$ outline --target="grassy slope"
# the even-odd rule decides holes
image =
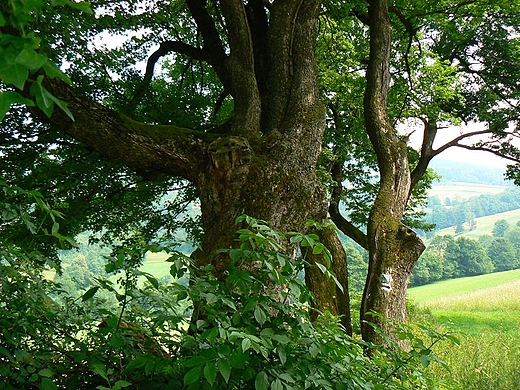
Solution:
[[[445,201],[446,197],[452,200],[457,199],[462,200],[477,196],[489,194],[499,194],[509,187],[492,185],[457,182],[451,182],[434,185],[428,192],[429,196],[438,196],[441,201]]]
[[[161,278],[169,275],[170,267],[173,264],[165,261],[171,256],[165,253],[153,253],[149,252],[146,254],[146,258],[140,269],[141,271],[149,273],[160,279]]]
[[[506,220],[510,225],[514,226],[520,219],[520,209],[510,211],[496,214],[484,217],[476,218],[476,229],[471,231],[466,231],[456,237],[462,236],[475,239],[483,235],[491,235],[495,222],[502,219]],[[435,235],[455,235],[454,227],[450,227],[438,231]]]
[[[514,270],[499,273],[449,280],[410,289],[408,295],[411,300],[422,307],[427,307],[438,321],[445,324],[452,322],[456,329],[473,335],[496,330],[514,334],[520,344],[520,332],[518,332],[520,324],[520,270]]]
[[[431,284],[408,289],[408,297],[412,299],[415,303],[422,305],[427,305],[433,301],[438,301],[463,294],[473,293],[483,289],[492,288],[506,284],[510,282],[520,281],[520,269],[516,270],[502,272],[463,278],[446,280]],[[519,291],[519,299],[520,297],[520,289]]]
[[[436,349],[437,355],[448,364],[450,372],[435,365],[429,367],[437,378],[456,382],[456,385],[446,388],[465,390],[511,390],[520,388],[520,270],[503,272],[473,277],[450,280],[409,289],[409,298],[420,306],[427,308],[439,323],[450,328],[459,334],[461,341],[460,345],[441,343]]]

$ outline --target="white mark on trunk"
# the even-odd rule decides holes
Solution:
[[[380,276],[381,285],[381,289],[385,292],[390,292],[392,289],[392,282],[393,278],[391,273],[391,269],[387,269],[386,272],[382,273],[381,278]]]

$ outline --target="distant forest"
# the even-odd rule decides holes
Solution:
[[[492,215],[513,210],[520,209],[520,189],[503,178],[504,168],[490,167],[439,160],[432,166],[436,172],[442,176],[441,183],[456,182],[508,186],[502,193],[481,195],[462,200],[456,196],[446,197],[432,196],[428,198],[425,221],[434,224],[436,228],[425,234],[429,240],[428,247],[419,260],[414,270],[411,285],[427,284],[438,280],[483,274],[520,268],[520,224],[511,227],[506,220],[497,220],[491,235],[483,235],[477,240],[465,237],[454,237],[450,235],[435,235],[436,231],[453,226],[456,233],[462,233],[467,227],[471,230],[476,228],[475,218]]]
[[[462,182],[484,184],[506,186],[513,186],[512,182],[505,179],[504,176],[505,168],[501,167],[484,166],[468,163],[463,163],[440,159],[433,159],[429,166],[442,176],[442,182]]]
[[[471,228],[475,226],[475,218],[487,216],[520,208],[520,189],[514,186],[511,181],[504,180],[504,168],[498,167],[491,167],[441,160],[432,163],[432,168],[442,177],[440,181],[444,183],[455,182],[461,182],[492,185],[509,186],[502,194],[486,194],[462,200],[455,197],[446,197],[442,199],[437,196],[432,196],[428,198],[425,222],[436,225],[432,232],[427,233],[427,237],[433,235],[433,232],[452,226],[462,231],[464,223]]]
[[[487,216],[508,211],[515,210],[520,208],[520,188],[514,187],[505,190],[503,193],[482,195],[465,200],[452,199],[448,198],[442,200],[437,196],[433,196],[428,198],[427,214],[425,217],[426,222],[435,224],[434,231],[453,226],[460,229],[466,224],[472,228],[475,224],[475,218]]]

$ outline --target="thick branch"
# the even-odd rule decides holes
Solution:
[[[484,146],[474,145],[457,144],[456,147],[458,147],[469,150],[478,151],[482,151],[490,153],[515,163],[520,163],[520,157],[504,154],[503,151],[502,151],[498,149],[488,148]]]
[[[380,170],[382,175],[390,168],[387,163],[394,159],[392,143],[396,143],[392,134],[393,130],[388,120],[387,107],[387,98],[390,79],[390,49],[391,45],[390,30],[390,24],[386,2],[382,1],[371,1],[369,14],[370,18],[370,55],[366,75],[367,83],[365,91],[364,104],[365,121],[368,135],[376,153]]]
[[[263,0],[249,0],[246,6],[246,10],[251,31],[251,37],[253,42],[254,58],[256,78],[259,90],[261,96],[266,96],[267,92],[267,85],[269,81],[267,73],[267,59],[265,50],[265,46],[267,41],[267,33],[269,24],[265,6]]]
[[[227,56],[225,52],[224,46],[218,31],[212,18],[207,9],[207,0],[185,0],[197,26],[198,31],[201,33],[204,43],[203,51],[205,56],[205,60],[211,64],[223,84],[225,89],[228,89],[230,80],[226,64]]]
[[[267,38],[267,78],[269,81],[269,89],[267,93],[266,105],[263,114],[263,118],[268,131],[275,130],[280,130],[280,121],[287,106],[291,87],[293,58],[292,57],[293,37],[296,19],[302,0],[287,0],[273,2],[270,11],[270,23]]]
[[[329,214],[331,219],[339,230],[352,239],[358,244],[365,249],[368,250],[368,239],[365,233],[363,232],[345,218],[344,218],[339,209],[340,198],[343,191],[342,184],[342,165],[337,162],[333,164],[332,171],[331,170],[332,178],[336,183],[331,196],[331,200],[329,206]]]
[[[425,119],[424,124],[423,140],[421,148],[420,157],[417,165],[411,174],[410,194],[417,183],[418,183],[425,173],[431,160],[435,155],[433,148],[433,144],[435,140],[437,133],[438,128],[436,122],[430,122]]]
[[[154,52],[148,59],[145,74],[142,81],[139,86],[138,86],[134,95],[128,106],[127,112],[130,113],[134,112],[136,107],[149,85],[152,79],[157,61],[163,56],[173,52],[184,54],[191,58],[199,60],[205,60],[204,52],[200,49],[182,42],[174,41],[166,41],[161,43],[159,49]]]
[[[46,83],[46,88],[57,97],[67,102],[68,106],[76,121],[71,121],[65,113],[57,107],[48,121],[107,158],[120,162],[144,172],[166,173],[182,177],[193,182],[205,163],[205,153],[206,145],[214,136],[174,126],[159,126],[140,123],[103,106],[75,93],[71,87],[58,79],[49,79]]]
[[[432,157],[437,155],[441,153],[447,149],[451,147],[465,147],[465,145],[459,143],[463,140],[474,136],[489,134],[491,133],[491,131],[487,129],[485,130],[481,130],[462,134],[450,141],[438,148],[432,151],[433,155]]]
[[[235,107],[233,130],[235,133],[246,134],[259,134],[260,128],[261,101],[255,74],[253,44],[250,30],[244,5],[241,0],[221,0],[222,10],[226,23],[230,48],[230,54],[228,64],[228,68],[231,73],[231,93],[234,99]]]

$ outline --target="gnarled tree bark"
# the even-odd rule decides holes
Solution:
[[[72,121],[62,112],[56,109],[50,119],[51,124],[69,134],[104,156],[145,172],[165,173],[182,177],[196,185],[201,205],[204,240],[198,262],[214,264],[217,274],[222,274],[230,260],[217,251],[235,245],[236,218],[243,214],[270,221],[273,228],[283,231],[306,231],[306,220],[324,221],[327,217],[327,203],[324,191],[315,171],[325,127],[325,109],[319,98],[314,54],[320,1],[282,0],[270,2],[268,13],[262,0],[250,0],[246,7],[242,0],[223,0],[216,3],[223,15],[227,37],[223,38],[204,0],[186,0],[187,5],[204,42],[203,48],[189,47],[178,42],[164,46],[149,63],[144,81],[151,79],[154,60],[170,50],[205,60],[215,70],[224,90],[230,93],[234,101],[234,114],[226,133],[204,132],[172,126],[159,126],[140,123],[77,94],[72,87],[58,80],[47,80],[45,85],[54,95],[66,102],[76,120]],[[333,263],[339,279],[345,284],[343,292],[336,288],[334,281],[309,270],[310,286],[316,293],[315,305],[319,309],[325,309],[342,316],[346,329],[350,330],[349,304],[345,255],[335,236],[329,230],[323,238],[335,256]],[[141,84],[131,105],[135,106],[145,85]],[[225,52],[224,40],[229,46],[229,53]]]

